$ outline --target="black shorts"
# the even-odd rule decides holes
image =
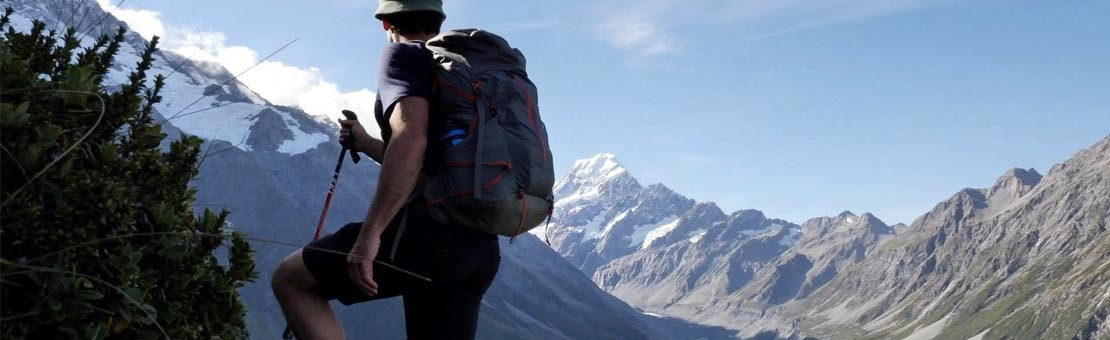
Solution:
[[[335,232],[310,243],[302,252],[302,258],[307,269],[319,283],[319,291],[325,298],[338,300],[345,305],[403,295],[405,310],[406,330],[410,339],[470,339],[474,337],[481,298],[492,282],[499,268],[500,258],[497,236],[460,226],[439,223],[430,217],[423,208],[423,201],[416,200],[400,211],[383,233],[377,260],[432,279],[428,282],[379,264],[374,265],[373,278],[379,287],[378,294],[372,297],[357,288],[348,275],[346,255],[320,251],[324,249],[345,253],[351,250],[361,230],[361,223],[350,223]],[[404,219],[404,231],[399,229]]]

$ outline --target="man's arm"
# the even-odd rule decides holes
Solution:
[[[359,150],[368,156],[372,159],[380,164],[384,163],[383,162],[384,149],[383,151],[384,142],[382,140],[369,136],[368,140],[363,147]]]
[[[350,274],[356,285],[372,295],[377,293],[377,285],[372,278],[372,263],[377,254],[382,232],[407,200],[417,181],[423,162],[427,142],[428,102],[422,97],[408,96],[400,99],[395,104],[389,121],[392,131],[391,141],[385,152],[385,158],[391,162],[383,163],[376,193],[354,247],[348,259]]]
[[[398,100],[389,121],[392,131],[391,143],[385,153],[386,158],[390,159],[390,163],[383,163],[376,194],[367,215],[362,230],[364,234],[369,230],[374,237],[379,236],[408,198],[417,181],[423,162],[427,142],[428,102],[423,98],[411,96]]]

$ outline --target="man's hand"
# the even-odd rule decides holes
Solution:
[[[339,140],[342,145],[346,145],[357,151],[363,151],[369,148],[369,144],[371,137],[366,131],[359,121],[355,120],[349,120],[341,119],[338,121],[341,126],[339,137]]]
[[[339,123],[341,127],[339,135],[339,143],[349,147],[353,150],[366,154],[376,161],[381,162],[383,150],[382,149],[383,145],[382,141],[369,135],[359,121],[340,119]]]
[[[373,279],[373,265],[380,246],[380,237],[376,236],[369,236],[364,239],[361,237],[357,240],[349,255],[347,260],[348,264],[349,277],[357,287],[371,296],[378,294],[378,285]]]

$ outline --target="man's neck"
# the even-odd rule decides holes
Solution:
[[[422,33],[422,34],[403,35],[399,35],[399,42],[420,41],[427,41],[430,39],[435,37],[435,34]]]

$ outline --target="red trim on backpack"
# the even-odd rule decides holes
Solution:
[[[502,166],[506,168],[505,170],[511,170],[512,168],[512,164],[508,162],[491,162],[489,163],[485,163],[485,165],[498,165]]]
[[[483,165],[498,165],[504,167],[504,170],[498,175],[482,186],[482,191],[487,190],[497,184],[504,179],[504,176],[509,173],[512,168],[512,164],[508,162],[490,162]],[[448,162],[447,167],[466,168],[474,167],[474,163],[457,162]],[[468,189],[450,194],[451,197],[462,197],[474,194],[472,189]],[[430,200],[426,205],[430,206],[442,203],[447,199],[443,197]]]
[[[472,168],[476,165],[474,163],[462,162],[447,162],[446,165],[447,167],[456,168]],[[505,170],[511,170],[512,164],[508,162],[490,162],[488,163],[484,163],[484,165],[499,166],[505,167]]]
[[[438,85],[447,90],[453,94],[464,99],[468,101],[475,102],[477,97],[465,91],[463,91],[450,85],[447,81],[443,80],[441,76],[437,76],[435,80]]]
[[[500,182],[509,171],[504,171],[481,187],[482,191],[487,190]],[[474,194],[473,193],[473,189],[469,189],[461,191],[450,195],[456,197],[462,197]]]
[[[501,181],[508,172],[509,171],[504,171],[489,182],[486,184],[482,186],[482,191],[487,190]]]
[[[536,124],[534,110],[533,111],[534,102],[531,94],[521,79],[517,77],[513,77],[514,80],[521,89],[524,94],[525,94],[529,119],[534,133],[541,144],[541,151],[545,164],[547,161],[547,151],[546,142],[540,134],[540,132]]]

